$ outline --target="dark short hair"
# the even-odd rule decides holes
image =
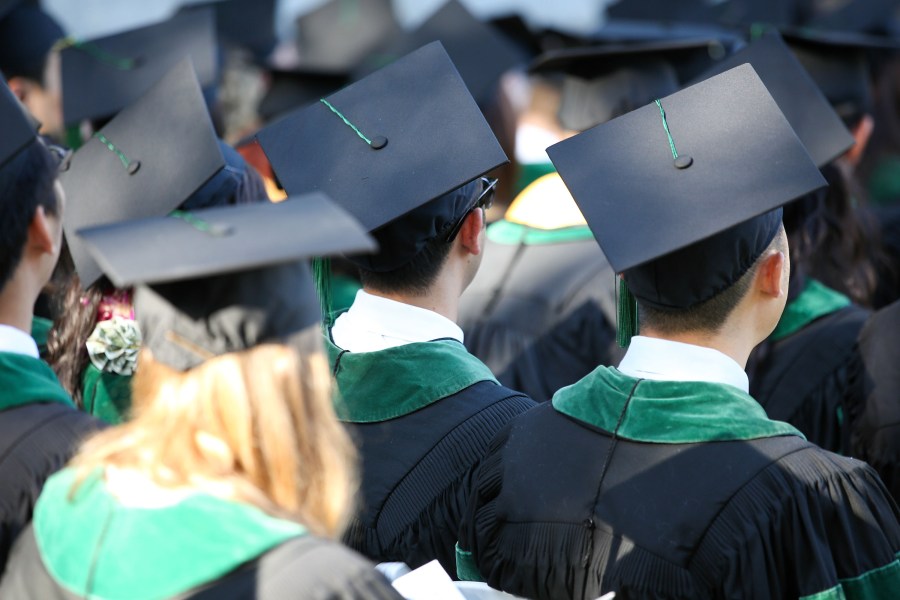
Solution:
[[[729,317],[751,289],[753,281],[758,271],[762,257],[767,255],[773,247],[787,253],[784,237],[780,231],[761,255],[747,271],[732,285],[711,298],[688,308],[668,309],[652,307],[638,300],[640,327],[649,327],[663,334],[675,334],[696,331],[718,333]]]
[[[59,162],[41,140],[37,139],[0,168],[0,290],[2,290],[13,275],[21,260],[28,233],[28,229],[39,205],[47,214],[56,215],[58,211],[58,200],[54,188]]]
[[[429,240],[421,251],[410,261],[399,268],[391,271],[379,272],[359,268],[360,280],[363,286],[379,291],[422,295],[426,293],[436,279],[447,259],[452,243],[445,240],[442,235]]]

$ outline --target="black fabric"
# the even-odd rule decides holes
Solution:
[[[15,539],[30,520],[33,508],[47,478],[65,465],[85,438],[102,427],[101,423],[92,417],[60,403],[37,403],[10,409],[0,412],[0,573],[6,563],[9,551]]]
[[[24,2],[0,18],[0,40],[4,40],[0,47],[0,69],[7,78],[22,76],[43,84],[45,66],[48,54],[55,43],[65,36],[63,29],[52,17],[41,9],[38,2]]]
[[[463,330],[466,348],[486,364],[502,384],[522,392],[538,402],[548,400],[557,389],[576,382],[599,365],[616,365],[622,353],[616,344],[616,276],[593,239],[553,244],[527,245],[499,244],[488,239],[479,272],[460,300],[458,323]]]
[[[224,577],[200,588],[175,596],[172,600],[236,600],[240,599],[277,600],[300,597],[310,600],[396,600],[402,598],[367,561],[335,542],[305,535],[289,541],[238,568]],[[76,600],[80,598],[57,584],[47,571],[41,559],[31,526],[23,532],[14,550],[9,569],[0,586],[0,595],[6,600]]]
[[[393,271],[409,263],[424,249],[428,242],[451,231],[454,225],[470,211],[481,191],[481,179],[476,179],[448,193],[417,207],[372,232],[380,250],[376,254],[349,256],[348,260],[363,269],[376,272],[386,272]]]
[[[900,302],[896,302],[888,307],[874,314],[862,330],[859,340],[859,349],[862,360],[862,367],[860,371],[860,384],[863,388],[865,403],[850,415],[853,422],[853,432],[850,444],[851,451],[857,456],[870,464],[877,470],[896,501],[900,504],[900,400],[900,339],[897,334],[900,330]]]
[[[518,393],[485,380],[410,414],[384,422],[346,425],[359,446],[362,479],[359,510],[344,536],[346,544],[376,562],[401,561],[415,568],[437,558],[448,573],[455,573],[455,545],[473,471],[484,454],[493,435],[512,418],[534,406],[533,401]]]
[[[689,308],[712,298],[729,288],[743,276],[763,253],[778,233],[782,225],[782,209],[779,208],[741,223],[703,240],[626,271],[624,277],[632,294],[646,305],[663,309],[678,309]]]
[[[474,489],[460,536],[460,547],[473,552],[480,571],[490,585],[525,597],[593,599],[614,589],[617,599],[648,598],[795,598],[829,589],[843,579],[892,563],[900,547],[899,513],[874,471],[864,463],[827,453],[795,436],[694,444],[656,444],[627,441],[558,413],[548,403],[514,420],[496,438],[475,476]]]
[[[853,305],[818,319],[799,331],[785,338],[765,345],[764,353],[750,378],[751,394],[763,407],[770,418],[792,424],[804,434],[810,442],[830,451],[848,454],[851,425],[849,413],[860,410],[865,401],[861,388],[855,382],[860,360],[856,340],[869,314],[865,309]]]

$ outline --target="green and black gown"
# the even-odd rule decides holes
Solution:
[[[808,440],[827,450],[849,455],[849,442],[853,426],[852,415],[863,410],[865,398],[857,379],[860,363],[857,339],[870,312],[851,303],[850,299],[815,280],[809,279],[800,294],[788,303],[779,324],[768,340],[757,349],[758,360],[750,378],[750,393],[763,407],[771,419],[788,422],[802,432]]]
[[[499,384],[485,365],[466,351],[462,344],[452,338],[404,345],[379,351],[354,353],[342,350],[328,340],[327,348],[340,393],[335,406],[339,418],[345,422],[359,449],[362,477],[358,510],[343,538],[347,545],[376,562],[400,561],[416,568],[437,558],[450,575],[455,572],[454,548],[468,495],[471,474],[482,458],[493,435],[512,418],[534,406],[534,401]]]
[[[36,508],[34,521],[17,542],[0,588],[0,596],[6,600],[74,600],[82,598],[102,598],[106,600],[213,599],[269,599],[296,598],[330,600],[397,599],[401,598],[366,560],[337,543],[310,535],[300,524],[272,517],[251,506],[198,493],[163,508],[136,508],[125,506],[109,493],[101,476],[89,475],[70,497],[77,474],[68,468],[49,480]]]
[[[502,384],[521,391],[537,401],[548,401],[556,390],[575,382],[599,365],[615,364],[622,354],[616,343],[616,303],[615,290],[616,276],[586,225],[550,230],[542,230],[504,220],[489,226],[483,262],[476,277],[461,298],[458,322],[465,333],[466,348],[486,363]]]
[[[572,598],[590,600],[614,590],[617,600],[646,599],[748,598],[821,600],[896,598],[900,585],[900,528],[897,508],[874,471],[863,462],[837,456],[808,443],[791,425],[769,420],[752,397],[733,386],[718,383],[653,381],[631,378],[612,368],[600,367],[585,379],[557,393],[551,401],[514,420],[497,437],[477,473],[458,548],[459,575],[467,580],[482,577],[490,586],[535,599]]]
[[[48,365],[39,359],[19,354],[0,352],[0,420],[0,573],[15,539],[30,520],[33,508],[47,478],[65,465],[86,437],[97,430],[100,425],[95,419],[75,409],[74,404]]]
[[[862,364],[860,378],[866,401],[858,413],[852,415],[854,426],[849,447],[853,455],[866,461],[876,469],[896,501],[900,504],[900,300],[875,313],[865,325],[859,339],[859,347]]]

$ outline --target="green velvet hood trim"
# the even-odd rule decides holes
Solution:
[[[793,301],[788,303],[778,324],[770,337],[773,342],[785,338],[802,329],[815,320],[838,311],[850,305],[851,301],[848,297],[834,290],[811,278],[802,292]]]
[[[487,366],[466,350],[463,344],[455,340],[440,340],[409,344],[374,352],[352,353],[338,348],[326,335],[326,347],[339,392],[334,401],[335,411],[341,421],[355,423],[369,423],[385,421],[408,414],[455,394],[478,382],[489,381],[499,384]]]
[[[83,410],[108,423],[114,425],[122,423],[128,419],[131,406],[131,376],[126,376],[100,370],[90,363],[85,370],[82,378],[83,386]]]
[[[53,325],[53,322],[43,317],[33,316],[32,320],[31,335],[38,347],[41,358],[45,356],[47,351],[47,341],[49,333]]]
[[[895,561],[882,567],[873,569],[859,576],[840,580],[837,586],[815,594],[802,597],[798,600],[857,600],[893,598],[900,589],[900,552]]]
[[[48,480],[35,508],[34,531],[42,559],[48,571],[57,583],[79,597],[148,600],[168,598],[215,580],[289,539],[305,534],[306,530],[299,524],[271,517],[251,506],[202,494],[191,496],[172,506],[156,509],[133,508],[121,505],[107,490],[101,477],[96,474],[88,478],[70,499],[70,493],[75,477],[75,469],[65,469]],[[92,578],[91,590],[86,588]]]
[[[554,244],[595,239],[588,225],[579,225],[550,230],[539,229],[525,225],[504,220],[500,220],[489,226],[487,230],[487,238],[496,243],[507,245],[516,245],[522,243],[529,245]]]
[[[611,367],[600,367],[574,385],[559,390],[552,399],[553,406],[559,412],[609,432],[615,431],[627,401],[628,405],[618,430],[618,437],[640,442],[659,443],[694,443],[716,441],[746,440],[787,435],[804,436],[789,424],[769,419],[760,405],[748,394],[731,385],[705,382],[683,382],[640,380],[625,375]]]
[[[74,407],[73,401],[62,387],[52,369],[44,361],[25,355],[13,353],[0,352],[0,388],[6,391],[0,395],[0,411],[29,404],[51,402],[61,403]]]

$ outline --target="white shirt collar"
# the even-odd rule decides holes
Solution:
[[[637,336],[632,338],[630,345],[618,368],[620,372],[630,377],[654,380],[681,381],[698,381],[727,384],[749,393],[749,381],[746,372],[731,358],[715,349],[662,339]]]
[[[351,352],[372,352],[416,342],[422,342],[450,338],[463,342],[463,332],[457,324],[436,312],[374,295],[359,290],[351,307],[336,320],[331,331],[332,339],[337,346]]]
[[[33,338],[29,334],[24,332],[17,328],[8,325],[0,324],[0,352],[5,352],[26,355],[35,358],[39,358],[39,353],[37,345]]]

